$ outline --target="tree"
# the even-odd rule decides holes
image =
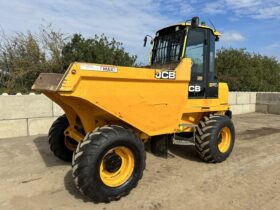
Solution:
[[[134,54],[131,56],[127,51],[126,53],[123,47],[122,48],[122,43],[118,42],[114,39],[108,39],[104,34],[100,36],[95,35],[95,37],[86,39],[80,34],[74,34],[70,42],[67,43],[63,48],[62,53],[65,65],[67,66],[71,63],[76,61],[81,62],[88,62],[104,64],[108,64],[126,66],[134,66],[137,58]]]
[[[280,91],[280,64],[275,58],[247,52],[245,49],[233,49],[231,48],[227,49],[223,48],[217,51],[216,63],[216,67],[220,81],[228,82],[229,84],[230,90],[235,91]]]
[[[12,94],[19,92],[24,93],[30,92],[32,84],[41,72],[46,72],[63,73],[70,63],[75,61],[99,63],[130,66],[135,65],[136,60],[136,56],[131,56],[123,49],[122,44],[114,39],[110,40],[104,35],[100,37],[96,36],[92,39],[85,39],[79,34],[74,34],[70,41],[68,42],[69,38],[63,34],[52,30],[51,25],[46,27],[42,27],[39,34],[25,33],[18,33],[14,36],[8,36],[3,33],[0,36],[0,92],[6,92]]]
[[[53,31],[50,26],[42,29],[39,35],[33,34],[31,32],[25,33],[18,33],[14,36],[9,37],[3,33],[2,33],[0,45],[0,68],[2,73],[0,73],[0,92],[7,92],[11,94],[18,92],[26,93],[30,91],[32,84],[41,72],[63,72],[63,66],[61,53],[62,47],[64,44],[64,35],[59,32]]]

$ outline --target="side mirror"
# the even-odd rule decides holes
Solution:
[[[148,35],[146,35],[144,39],[144,48],[146,46],[148,37],[152,38],[151,39],[150,44],[152,45],[154,40],[152,36]]]
[[[144,45],[142,46],[146,47],[147,40],[147,36],[145,36],[144,41]]]
[[[199,17],[195,16],[197,17],[193,17],[191,20],[191,28],[197,28],[199,25]]]

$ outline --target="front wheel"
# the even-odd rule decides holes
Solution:
[[[73,156],[72,170],[74,181],[80,192],[91,199],[95,202],[110,202],[128,194],[131,189],[135,187],[142,176],[145,165],[145,152],[143,142],[131,131],[122,127],[113,125],[111,126],[104,126],[87,135],[83,141],[79,144]]]
[[[195,147],[198,153],[202,159],[206,162],[210,162],[215,163],[224,161],[228,157],[232,151],[234,146],[235,138],[235,131],[234,126],[231,120],[227,116],[217,115],[211,115],[208,117],[204,117],[200,122],[196,130],[195,143]]]

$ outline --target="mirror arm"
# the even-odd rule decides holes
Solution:
[[[144,39],[144,47],[146,47],[147,39],[149,36],[151,38],[151,42],[149,43],[153,44],[153,40],[154,40],[152,36],[148,35],[146,35]]]

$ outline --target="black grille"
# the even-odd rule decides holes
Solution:
[[[184,30],[180,30],[178,31],[169,33],[161,35],[160,35],[155,39],[155,43],[154,48],[152,52],[152,64],[164,64],[172,62],[179,61],[181,56],[183,42],[184,34]]]

